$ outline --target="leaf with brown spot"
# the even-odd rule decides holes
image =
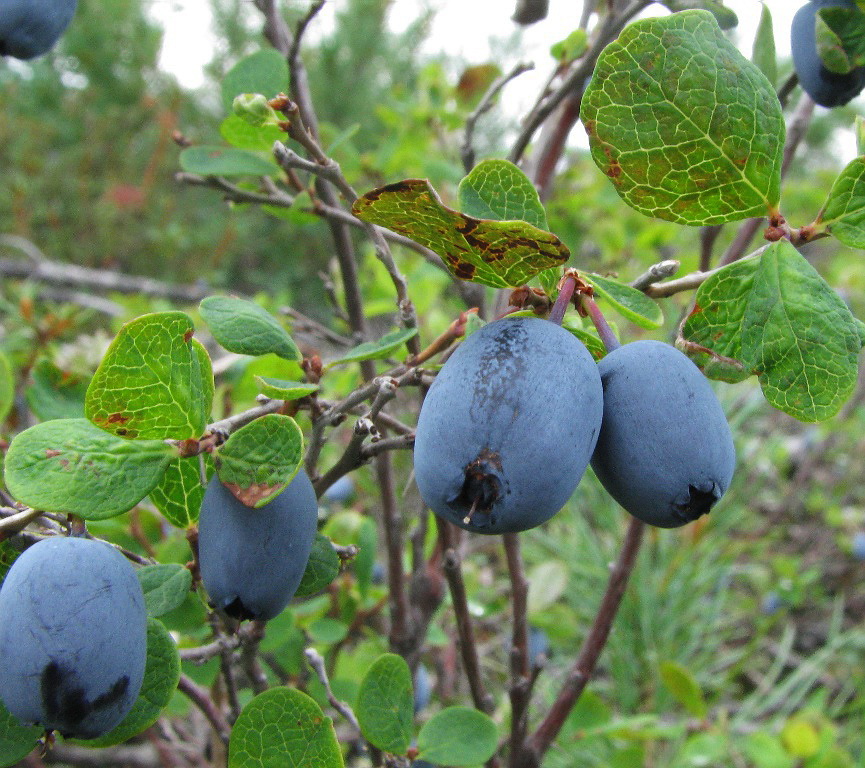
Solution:
[[[268,414],[234,431],[227,441],[213,453],[220,480],[246,506],[261,507],[281,492],[291,481],[300,468],[303,455],[303,435],[296,422],[289,416],[278,414]]]
[[[255,483],[245,488],[233,483],[225,483],[226,488],[244,505],[252,508],[260,505],[261,500],[267,501],[275,496],[279,491],[283,490],[286,486],[282,484],[271,485],[262,483]]]
[[[445,206],[428,181],[421,179],[409,179],[370,191],[356,200],[352,212],[361,220],[381,226],[403,235],[436,252],[456,277],[503,289],[522,285],[544,270],[563,265],[568,260],[570,253],[566,246],[554,235],[523,221],[498,221],[474,218]]]

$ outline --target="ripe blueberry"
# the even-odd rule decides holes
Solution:
[[[71,21],[76,9],[77,0],[0,0],[0,55],[7,55],[22,59],[30,59],[44,54],[52,48]]]
[[[216,475],[211,478],[202,503],[199,522],[199,562],[203,584],[213,605],[235,618],[267,620],[281,613],[296,592],[306,567],[316,532],[318,506],[314,490],[305,470],[301,469],[286,489],[271,501],[257,509],[245,506],[221,483]]]
[[[674,347],[657,341],[638,341],[624,345],[608,354],[598,363],[604,392],[604,412],[600,435],[592,460],[592,467],[603,485],[618,503],[634,516],[652,525],[667,528],[681,526],[706,513],[728,488],[735,467],[735,450],[724,412],[708,381],[692,361]]]
[[[857,67],[847,74],[838,74],[831,72],[824,66],[817,49],[815,27],[817,11],[821,8],[830,7],[856,8],[854,0],[812,0],[801,7],[795,15],[791,27],[791,48],[794,66],[802,87],[816,103],[825,107],[836,107],[847,103],[859,94],[865,86],[865,67]]]
[[[422,406],[417,425],[414,455],[415,475],[420,494],[435,513],[467,530],[490,534],[525,530],[545,522],[565,504],[581,479],[597,439],[602,411],[602,394],[597,367],[583,344],[567,331],[546,320],[528,317],[506,318],[491,323],[471,335],[455,351],[436,377]]]
[[[15,560],[0,590],[0,697],[8,710],[24,724],[37,724],[68,737],[90,739],[103,735],[120,723],[134,704],[142,685],[146,658],[146,611],[142,590],[134,570],[123,555],[107,543],[81,538],[53,537],[34,544]]]

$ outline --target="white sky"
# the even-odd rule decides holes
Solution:
[[[503,54],[490,45],[490,39],[509,39],[518,27],[510,19],[515,4],[514,0],[426,0],[429,4],[438,9],[431,36],[425,47],[428,52],[441,51],[460,56],[473,65],[494,60],[506,70],[518,61],[534,61],[536,72],[525,74],[508,88],[515,107],[534,98],[551,69],[549,45],[563,38],[577,26],[582,5],[578,0],[550,0],[550,11],[546,20],[522,29],[519,40],[520,46]],[[163,67],[175,73],[184,86],[195,88],[203,83],[202,69],[211,57],[212,38],[205,34],[190,35],[190,29],[208,29],[210,25],[209,0],[151,0],[151,12],[166,28],[162,58]],[[726,0],[726,5],[737,13],[740,22],[737,35],[742,50],[749,56],[760,13],[761,0]],[[774,18],[778,55],[789,55],[789,29],[792,17],[801,3],[796,0],[765,0]],[[391,20],[395,29],[404,28],[426,3],[422,0],[392,0]],[[334,14],[343,0],[329,0],[315,22],[320,29],[332,26]],[[658,4],[649,7],[648,16],[667,12]]]
[[[516,0],[392,0],[390,20],[394,29],[404,29],[426,5],[437,9],[431,34],[424,47],[427,53],[443,52],[463,58],[470,65],[494,61],[506,71],[519,61],[533,61],[536,69],[522,75],[506,87],[503,103],[507,103],[511,117],[520,118],[528,112],[552,70],[549,48],[578,26],[582,3],[578,0],[549,0],[549,14],[544,21],[522,28],[510,20]],[[165,32],[161,62],[164,68],[174,73],[183,86],[194,89],[204,83],[203,68],[212,56],[213,35],[205,33],[190,35],[190,29],[207,30],[212,26],[208,0],[150,0],[152,15],[164,25]],[[739,24],[733,34],[735,43],[747,57],[751,54],[763,0],[725,0],[725,5],[737,13]],[[778,57],[790,55],[789,31],[793,16],[805,0],[764,0],[772,15]],[[329,0],[307,32],[312,37],[333,27],[334,15],[345,0]],[[844,157],[855,157],[855,141],[851,132],[839,137],[839,153]],[[661,15],[668,12],[662,5],[652,4],[643,15]],[[516,46],[510,45],[503,52],[501,40],[513,41],[514,32],[518,33]],[[581,132],[577,131],[570,140],[582,145],[586,142]],[[306,3],[310,0],[281,0],[285,2]]]

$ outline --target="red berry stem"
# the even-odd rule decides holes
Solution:
[[[577,285],[577,279],[575,275],[567,274],[562,281],[560,291],[552,308],[548,317],[548,320],[560,326],[562,325],[563,319],[568,306],[574,295]]]
[[[612,329],[607,322],[596,302],[593,297],[584,292],[580,294],[582,306],[591,319],[607,351],[611,352],[620,347],[621,344]]]

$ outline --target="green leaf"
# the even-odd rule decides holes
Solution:
[[[196,361],[191,362],[192,374],[200,384],[200,391],[199,400],[201,412],[204,418],[205,425],[210,418],[215,390],[215,384],[210,356],[203,344],[194,337],[190,339],[192,350]],[[197,360],[198,373],[194,372]]]
[[[865,119],[860,115],[855,115],[853,130],[856,140],[857,155],[861,155],[865,154]]]
[[[275,687],[255,697],[242,711],[233,728],[229,745],[228,768],[343,768],[344,763],[331,719],[326,717],[314,700],[302,692],[286,687]]]
[[[561,64],[568,64],[578,59],[584,54],[587,49],[588,36],[585,30],[578,28],[572,32],[563,40],[552,45],[550,49],[550,55]]]
[[[201,483],[199,457],[176,457],[171,460],[158,484],[149,494],[150,500],[163,516],[175,527],[185,529],[197,521],[205,490]]]
[[[826,69],[835,74],[848,74],[852,69],[865,63],[865,17],[860,9],[834,7],[818,9],[815,21],[815,36],[818,53]]]
[[[275,162],[267,156],[243,149],[201,145],[186,148],[181,151],[179,157],[180,167],[187,172],[207,176],[235,176],[239,175],[272,176],[282,172]]]
[[[418,328],[405,328],[392,331],[375,341],[364,342],[353,348],[335,360],[329,361],[326,367],[331,367],[338,364],[374,359],[386,358],[398,349],[409,339],[418,334]]]
[[[613,714],[610,708],[597,693],[587,689],[579,698],[568,716],[568,725],[587,734],[597,731],[606,732],[613,723]]]
[[[814,725],[803,717],[793,716],[785,723],[781,731],[781,739],[787,752],[794,757],[801,758],[808,758],[818,754],[820,747],[820,736]]]
[[[255,381],[258,383],[261,393],[272,399],[293,400],[304,397],[319,389],[319,385],[306,382],[289,381],[267,377],[255,376]]]
[[[542,614],[552,605],[557,602],[565,591],[568,580],[568,568],[561,560],[549,559],[535,566],[530,570],[527,579],[529,584],[527,604],[527,611],[530,618]]]
[[[465,707],[449,707],[435,714],[419,731],[417,742],[420,757],[427,761],[457,768],[479,765],[487,761],[494,753],[497,747],[498,735],[495,723],[485,714],[477,710]]]
[[[476,218],[503,221],[524,221],[542,230],[548,230],[546,214],[535,186],[522,170],[509,161],[501,159],[486,159],[474,167],[468,175],[461,180],[458,189],[459,208],[463,213]]]
[[[725,30],[732,29],[738,25],[738,19],[735,12],[723,5],[723,0],[662,0],[662,4],[675,13],[687,10],[701,9],[711,12],[720,27]]]
[[[659,304],[647,296],[643,292],[615,280],[592,274],[581,273],[582,277],[593,286],[597,294],[609,302],[622,314],[628,319],[643,328],[652,329],[660,327],[663,323],[663,313]]]
[[[141,690],[132,708],[120,724],[107,733],[97,739],[72,741],[90,747],[106,747],[122,743],[144,731],[156,722],[171,699],[177,687],[181,671],[180,660],[176,645],[169,632],[161,622],[153,618],[149,618],[147,628],[147,654],[144,677]]]
[[[499,288],[522,285],[543,270],[564,264],[570,256],[568,249],[556,236],[521,221],[492,221],[475,218],[446,207],[427,180],[409,179],[379,188],[363,195],[353,204],[353,212],[361,220],[380,225],[412,239],[437,253],[455,277]]]
[[[98,428],[85,419],[58,419],[36,425],[15,436],[7,452],[4,471],[7,488],[16,499],[32,507],[58,513],[71,513],[90,520],[109,518],[130,510],[155,487],[174,453],[172,447],[159,440],[130,441],[115,436]]]
[[[15,384],[11,364],[6,355],[0,352],[0,425],[4,422],[14,403],[14,396]]]
[[[1,585],[11,565],[17,557],[19,552],[9,544],[8,540],[0,541],[0,583]]]
[[[639,20],[627,26],[616,41],[604,48],[582,101],[581,116],[588,133],[593,160],[610,179],[623,200],[643,214],[689,225],[711,225],[765,214],[777,205],[780,194],[780,173],[785,131],[781,108],[773,87],[755,65],[745,59],[724,35],[711,15],[704,11],[687,11],[664,17]]]
[[[148,615],[152,617],[158,617],[178,607],[184,602],[192,584],[192,575],[189,569],[180,564],[170,563],[145,566],[137,570],[137,575],[143,591]]]
[[[844,168],[834,182],[822,211],[815,224],[822,227],[847,246],[855,248],[865,248],[865,157],[857,157]]]
[[[85,416],[85,398],[90,379],[62,371],[51,361],[44,359],[39,361],[30,374],[31,382],[25,390],[25,397],[30,408],[40,421],[45,421],[62,418],[80,418]]]
[[[693,716],[699,718],[704,718],[709,711],[701,688],[689,670],[680,664],[670,661],[662,661],[659,666],[660,676],[665,686],[680,704]]]
[[[202,317],[219,343],[227,350],[234,353],[255,356],[271,353],[290,361],[302,360],[302,356],[288,332],[269,312],[253,302],[233,297],[214,297],[203,299],[199,307]]]
[[[307,565],[300,583],[294,596],[301,597],[312,595],[323,590],[338,576],[340,569],[340,559],[330,539],[322,534],[317,532]]]
[[[795,768],[796,762],[784,749],[778,737],[764,731],[757,731],[747,735],[742,746],[743,752],[756,768]]]
[[[771,12],[767,4],[761,3],[761,15],[752,51],[752,61],[766,77],[770,84],[774,87],[777,81],[777,60],[773,24]]]
[[[352,562],[355,574],[358,580],[358,585],[361,595],[366,597],[373,580],[378,538],[378,530],[374,520],[370,517],[364,515],[360,520],[357,530],[355,542],[359,551]]]
[[[226,112],[230,112],[235,96],[245,93],[259,93],[271,98],[282,92],[287,92],[289,87],[289,73],[285,57],[274,49],[266,48],[241,59],[226,73],[221,82],[222,103]]]
[[[414,698],[411,673],[405,660],[396,654],[388,653],[379,657],[370,667],[360,685],[355,710],[363,736],[371,744],[386,752],[404,756],[410,744],[413,731]]]
[[[285,138],[285,133],[278,128],[269,124],[257,126],[253,125],[233,113],[223,120],[220,126],[220,134],[224,140],[237,149],[256,151],[271,151],[274,143]]]
[[[201,347],[192,342],[193,326],[189,316],[181,312],[162,312],[142,316],[125,324],[109,347],[88,387],[85,404],[86,415],[94,424],[121,437],[157,439],[183,439],[200,436],[203,432],[209,415],[213,390],[212,372],[202,369]]]
[[[307,629],[312,643],[320,646],[329,647],[341,642],[348,636],[349,627],[342,621],[334,618],[323,617],[314,620],[310,623]]]
[[[303,434],[293,418],[280,414],[268,414],[251,422],[232,433],[229,438],[215,453],[220,480],[243,503],[252,507],[261,507],[280,493],[291,481],[300,468],[303,455]]]
[[[5,707],[0,700],[0,766],[11,766],[17,763],[29,754],[37,745],[37,741],[43,734],[44,729],[38,726],[26,726],[21,724]]]
[[[757,375],[764,393],[770,404],[802,421],[822,421],[836,414],[855,387],[858,370],[858,353],[862,346],[858,325],[844,302],[788,241],[783,240],[765,248],[758,256],[737,262],[716,272],[697,290],[695,307],[682,328],[683,348],[710,375],[719,373],[711,363],[717,363],[724,369],[718,379],[738,369],[740,379],[752,373]]]
[[[582,327],[580,323],[566,316],[561,326],[567,330],[579,339],[586,347],[594,359],[597,361],[603,358],[606,354],[606,349],[600,338],[594,333],[588,331]]]
[[[467,67],[460,75],[455,91],[455,95],[459,106],[466,110],[473,110],[479,103],[481,99],[493,84],[502,74],[501,68],[496,63],[486,63]]]

